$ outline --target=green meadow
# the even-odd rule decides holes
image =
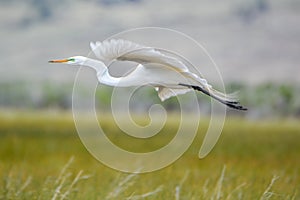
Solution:
[[[120,199],[277,199],[300,199],[300,122],[294,119],[252,120],[231,117],[227,118],[220,139],[211,153],[203,159],[198,159],[198,153],[209,121],[205,119],[201,121],[197,136],[187,152],[173,164],[155,172],[143,174],[135,174],[123,173],[112,169],[100,163],[89,153],[79,139],[70,113],[42,113],[3,112],[0,117],[0,199]],[[178,120],[175,114],[168,121],[159,135],[149,139],[149,141],[127,137],[118,129],[111,117],[101,117],[100,124],[111,141],[126,149],[139,152],[150,151],[166,144],[172,139],[174,130],[178,129]],[[148,118],[138,117],[139,124],[147,123]]]

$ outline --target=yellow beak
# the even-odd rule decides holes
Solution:
[[[50,63],[63,63],[68,62],[68,59],[62,59],[60,60],[53,60],[47,61]]]

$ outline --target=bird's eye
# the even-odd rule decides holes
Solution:
[[[73,58],[68,59],[69,62],[75,62],[75,59]]]

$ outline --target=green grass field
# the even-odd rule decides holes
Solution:
[[[89,154],[77,135],[71,115],[61,113],[57,114],[39,113],[30,114],[22,113],[10,113],[0,115],[0,199],[156,199],[294,199],[300,199],[300,124],[295,120],[251,121],[243,119],[227,118],[221,138],[211,153],[201,161],[198,157],[198,152],[208,123],[203,122],[193,143],[186,153],[173,164],[159,171],[139,175],[122,173],[109,168],[100,163]],[[176,121],[168,123],[158,138],[153,137],[149,143],[124,137],[108,116],[101,124],[111,140],[126,148],[143,151],[159,147],[168,142],[172,136],[168,132],[177,128]]]

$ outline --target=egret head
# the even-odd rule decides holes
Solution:
[[[72,65],[83,65],[85,62],[87,58],[82,56],[73,56],[65,59],[53,60],[49,61],[49,63],[64,63]]]

